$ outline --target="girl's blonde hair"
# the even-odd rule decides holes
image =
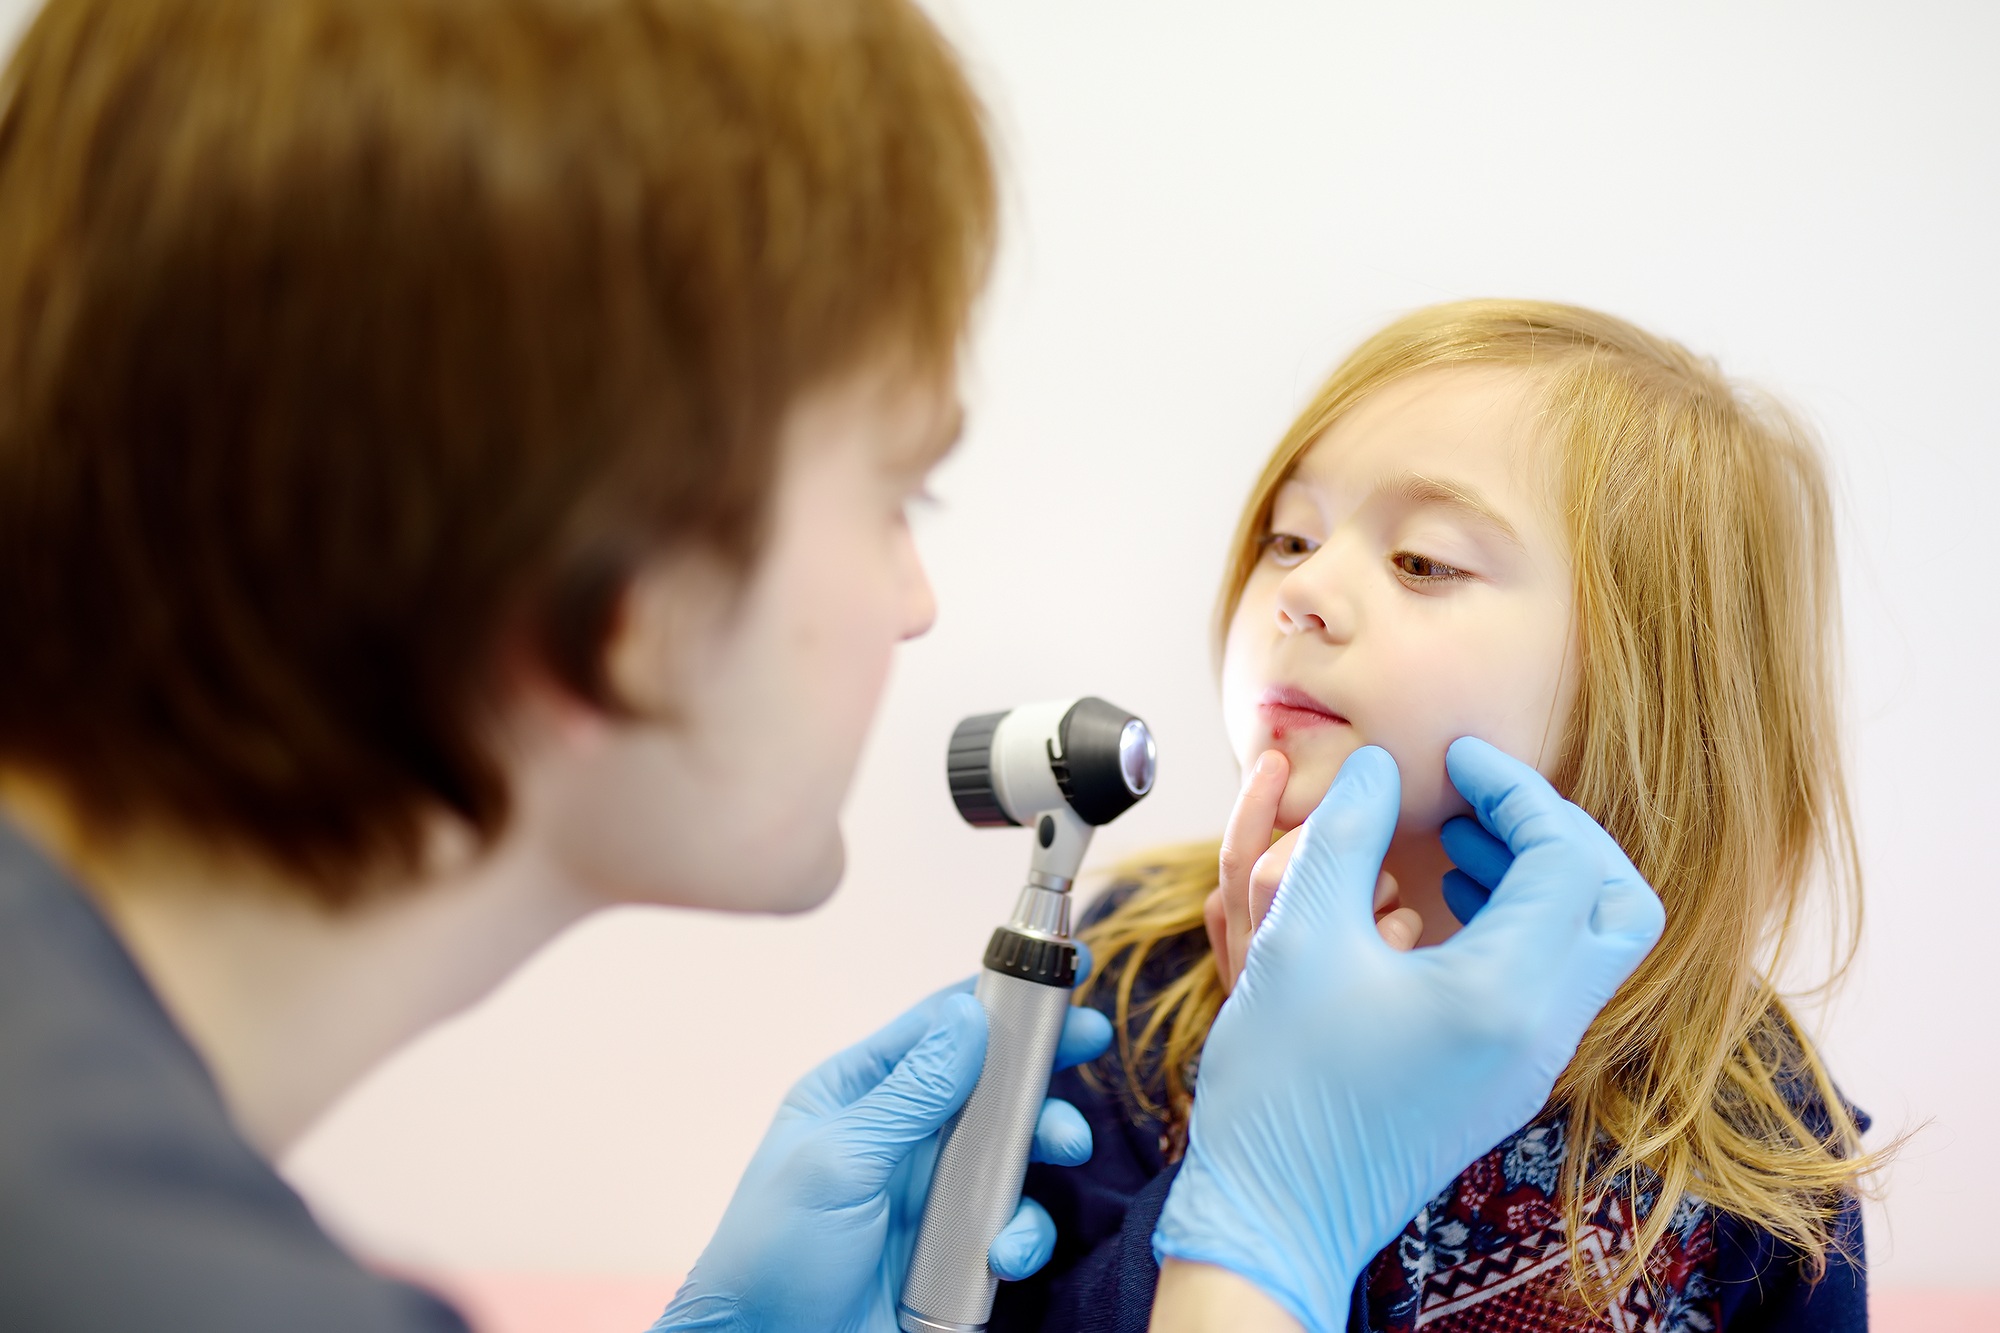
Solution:
[[[1618,319],[1576,307],[1491,299],[1441,305],[1407,316],[1367,341],[1334,371],[1279,444],[1253,489],[1236,531],[1215,615],[1217,653],[1261,549],[1275,493],[1311,446],[1364,397],[1409,373],[1455,365],[1516,366],[1540,387],[1543,429],[1560,451],[1564,512],[1572,541],[1581,677],[1555,784],[1615,836],[1664,901],[1668,925],[1659,945],[1593,1024],[1553,1094],[1571,1129],[1560,1194],[1578,1287],[1593,1289],[1576,1246],[1589,1197],[1609,1188],[1658,1190],[1614,1283],[1635,1277],[1688,1193],[1789,1243],[1821,1272],[1843,1197],[1874,1162],[1860,1152],[1857,1123],[1770,981],[1802,933],[1816,884],[1833,905],[1829,986],[1851,961],[1861,917],[1860,873],[1839,748],[1836,577],[1827,482],[1814,443],[1787,413],[1728,384],[1712,364]],[[1163,849],[1116,872],[1133,890],[1106,919],[1085,931],[1113,988],[1120,1047],[1138,1105],[1166,1119],[1172,1143],[1184,1142],[1192,1066],[1224,995],[1202,940],[1204,898],[1217,884],[1217,843]],[[1202,955],[1135,1012],[1133,991],[1149,955],[1169,941]]]

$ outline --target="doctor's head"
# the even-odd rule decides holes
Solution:
[[[991,251],[995,186],[977,105],[943,39],[906,0],[50,0],[13,55],[0,127],[0,652],[0,779],[54,797],[90,844],[164,835],[269,862],[313,898],[338,907],[448,857],[526,833],[557,872],[599,895],[785,910],[817,901],[841,870],[837,814],[896,642],[927,627],[933,607],[901,510],[957,430],[954,357]]]

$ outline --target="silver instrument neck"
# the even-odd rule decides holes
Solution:
[[[1009,924],[1010,928],[1028,934],[1051,939],[1066,940],[1070,938],[1070,881],[1062,877],[1031,872],[1028,883],[1022,888]]]

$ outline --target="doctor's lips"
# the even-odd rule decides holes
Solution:
[[[1287,733],[1332,725],[1348,725],[1348,720],[1305,692],[1289,686],[1275,686],[1266,690],[1259,698],[1257,707],[1259,713],[1270,727],[1274,740],[1282,739]]]

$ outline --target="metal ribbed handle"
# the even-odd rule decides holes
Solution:
[[[989,1016],[989,1041],[979,1084],[959,1114],[944,1130],[929,1199],[900,1303],[899,1322],[905,1333],[965,1333],[984,1328],[990,1317],[997,1284],[987,1261],[989,1246],[1018,1206],[1034,1129],[1047,1093],[1053,1061],[1070,996],[1069,988],[986,969],[980,973],[975,993]]]

